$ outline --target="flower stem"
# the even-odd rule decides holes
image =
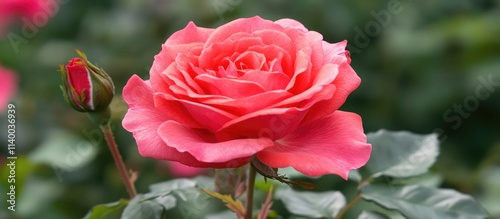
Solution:
[[[361,195],[362,194],[358,193],[353,200],[350,201],[339,213],[335,218],[336,219],[341,219],[346,212],[355,204],[360,200],[361,196]]]
[[[247,185],[247,195],[246,202],[245,219],[252,219],[253,215],[253,199],[254,189],[256,174],[256,169],[252,166],[250,164],[249,171]]]
[[[109,148],[114,160],[116,166],[119,172],[123,182],[131,199],[135,197],[137,195],[136,190],[124,164],[121,156],[118,150],[118,147],[115,141],[111,127],[109,122],[106,123],[100,126],[100,127],[103,133]]]

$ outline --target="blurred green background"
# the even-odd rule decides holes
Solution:
[[[115,201],[127,196],[110,154],[99,133],[84,114],[73,111],[64,101],[59,86],[61,80],[57,64],[64,64],[75,55],[74,48],[84,51],[92,62],[107,70],[115,82],[117,94],[113,103],[115,136],[128,166],[141,174],[136,184],[139,192],[147,190],[149,184],[166,180],[172,177],[168,169],[154,160],[140,157],[131,134],[121,128],[121,119],[128,108],[121,98],[121,90],[130,76],[134,74],[147,78],[153,58],[169,35],[193,20],[198,26],[215,27],[237,18],[258,15],[267,19],[293,18],[303,23],[307,28],[320,32],[328,42],[349,41],[353,67],[362,79],[362,84],[349,98],[341,109],[362,115],[366,132],[373,132],[380,129],[405,130],[423,134],[434,132],[440,133],[441,155],[433,171],[442,175],[442,186],[453,188],[476,197],[491,214],[500,217],[500,0],[425,0],[417,1],[405,0],[353,1],[243,0],[64,0],[47,25],[35,29],[29,34],[23,33],[22,23],[11,30],[23,39],[14,43],[8,39],[0,40],[0,64],[17,71],[20,77],[20,88],[13,102],[17,107],[17,153],[24,155],[18,160],[17,171],[18,182],[17,216],[5,216],[6,202],[1,200],[0,217],[12,218],[82,218],[93,205]],[[319,180],[321,189],[345,189],[345,183],[336,176],[327,176]],[[3,164],[1,194],[6,194],[6,170]],[[3,112],[0,123],[0,133],[6,133],[6,116]],[[6,147],[1,147],[1,162],[5,161]],[[0,135],[0,141],[6,142],[6,135]],[[485,81],[491,81],[488,88],[484,90]]]

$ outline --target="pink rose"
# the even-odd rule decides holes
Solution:
[[[19,20],[24,23],[28,22],[33,26],[39,27],[44,25],[53,14],[56,13],[59,8],[59,3],[55,0],[0,0],[0,36],[5,35],[5,29],[12,23],[16,22],[16,20]]]
[[[17,76],[11,71],[0,66],[0,113],[4,112],[9,101],[15,93],[17,85]]]
[[[338,110],[351,92],[359,86],[360,79],[349,64],[349,58],[345,49],[347,41],[331,44],[323,41],[321,34],[308,30],[296,20],[284,19],[273,22],[257,17],[234,20],[215,29],[197,27],[193,22],[168,38],[154,62],[150,72],[150,79],[144,81],[136,75],[132,76],[123,90],[123,97],[130,107],[123,121],[124,128],[134,134],[141,155],[158,159],[178,161],[190,166],[220,168],[236,167],[246,164],[255,154],[262,163],[275,168],[282,168],[290,166],[307,175],[316,176],[327,174],[336,174],[346,179],[349,171],[363,166],[370,157],[371,145],[367,144],[360,117],[356,114]]]

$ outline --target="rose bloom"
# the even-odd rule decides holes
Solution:
[[[17,85],[17,76],[10,70],[6,69],[1,66],[0,67],[0,113],[4,112],[7,106],[9,101],[15,93]]]
[[[360,79],[351,67],[345,41],[332,44],[324,41],[321,34],[308,30],[299,22],[289,19],[282,19],[275,22],[256,17],[235,20],[214,29],[198,27],[192,22],[166,40],[151,67],[149,80],[143,80],[136,75],[132,76],[123,90],[123,97],[130,107],[123,121],[123,127],[134,134],[141,155],[158,159],[177,161],[193,167],[232,168],[247,164],[254,155],[263,163],[274,168],[291,167],[309,176],[318,176],[326,174],[336,174],[346,179],[350,170],[359,168],[368,161],[371,151],[371,145],[367,144],[360,117],[356,114],[338,110],[350,93],[360,85]]]

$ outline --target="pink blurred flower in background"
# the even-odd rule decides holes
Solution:
[[[16,23],[21,23],[24,25],[22,28],[31,28],[31,29],[40,27],[45,25],[49,20],[59,9],[59,2],[56,0],[0,0],[0,39],[5,37],[10,26]],[[4,68],[0,66],[0,112],[3,112],[8,102],[14,94],[17,87],[17,77],[13,71]]]
[[[7,30],[9,26],[16,22],[20,22],[32,26],[39,27],[43,26],[48,22],[49,18],[53,16],[59,9],[59,4],[57,0],[0,0],[0,36],[5,36]]]
[[[157,164],[157,168],[162,172],[166,169],[167,171],[172,177],[177,178],[189,178],[205,174],[208,172],[208,168],[201,168],[191,167],[178,162],[168,161],[159,160]]]
[[[0,113],[4,111],[10,99],[11,99],[15,92],[17,87],[17,76],[10,70],[6,69],[1,66],[0,67]]]

